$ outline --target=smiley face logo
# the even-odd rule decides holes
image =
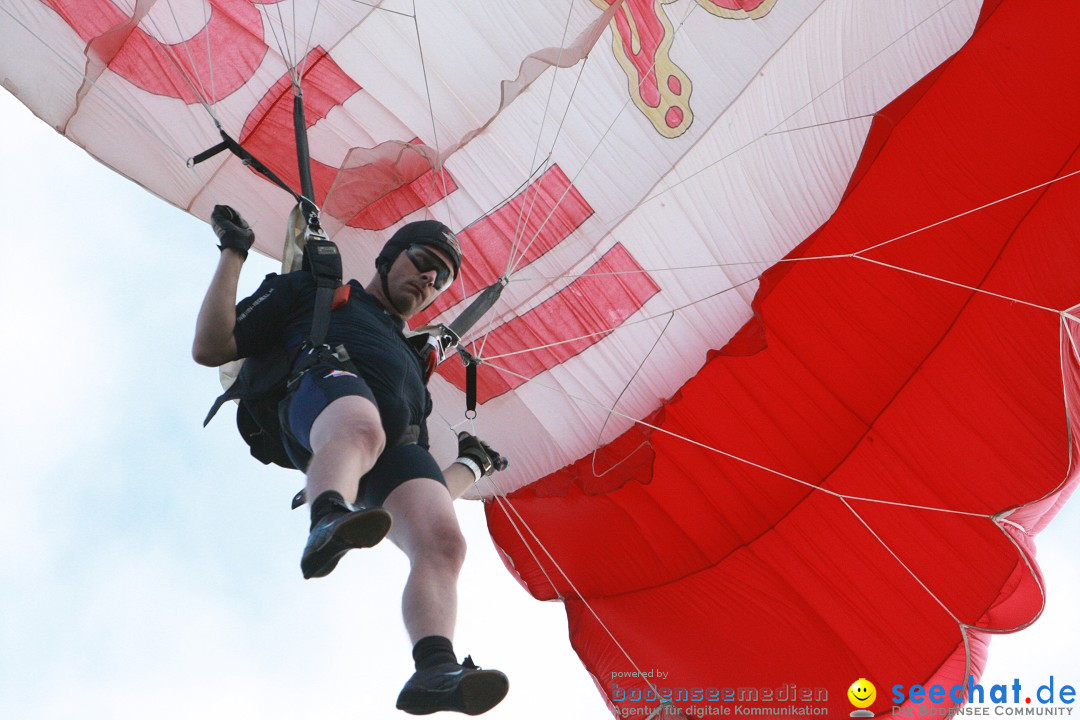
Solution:
[[[876,688],[871,682],[864,678],[860,678],[849,687],[847,695],[851,704],[857,708],[864,709],[873,704],[876,698]]]

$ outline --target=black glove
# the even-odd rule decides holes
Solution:
[[[238,252],[245,260],[255,238],[254,232],[237,211],[226,205],[216,205],[211,215],[211,224],[220,241],[219,250],[229,248]]]
[[[508,460],[493,449],[486,443],[467,432],[461,431],[458,435],[459,443],[458,456],[470,460],[480,468],[482,476],[491,476],[494,472],[504,470],[508,465]]]

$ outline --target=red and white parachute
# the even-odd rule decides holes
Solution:
[[[292,186],[299,186],[292,121],[292,84],[299,79],[306,105],[315,199],[352,275],[366,282],[387,233],[405,221],[435,216],[459,230],[466,258],[462,279],[422,319],[448,322],[485,286],[506,282],[500,301],[464,340],[479,359],[478,428],[513,460],[510,470],[481,485],[493,537],[509,567],[534,596],[565,602],[573,645],[613,709],[660,690],[639,669],[663,667],[668,688],[827,687],[832,712],[849,712],[844,690],[859,676],[911,684],[956,684],[983,667],[988,633],[1022,628],[1039,616],[1044,594],[1031,543],[1074,487],[1073,434],[1080,379],[1073,306],[1080,302],[1080,157],[1080,66],[1075,57],[1080,8],[1070,1],[968,0],[593,0],[589,2],[260,0],[8,0],[0,8],[0,66],[4,87],[74,143],[163,199],[205,219],[215,203],[228,202],[254,222],[260,250],[277,256],[293,198],[227,152],[192,167],[185,161],[219,142],[219,126]],[[451,358],[431,382],[437,410],[446,419],[464,407],[465,369]],[[672,708],[708,705],[672,696]]]

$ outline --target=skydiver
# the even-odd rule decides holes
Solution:
[[[433,407],[421,360],[402,334],[408,320],[430,304],[456,277],[462,260],[458,240],[443,223],[431,220],[406,223],[388,240],[376,260],[376,274],[365,288],[351,279],[346,302],[332,313],[326,344],[344,346],[354,366],[323,357],[302,376],[280,410],[285,448],[296,467],[304,469],[311,516],[310,534],[300,562],[305,579],[327,576],[348,550],[374,546],[386,535],[409,557],[410,572],[403,591],[402,610],[416,669],[397,699],[397,708],[416,715],[449,710],[475,715],[498,705],[508,690],[507,676],[496,670],[477,668],[468,656],[459,664],[452,643],[456,612],[456,585],[466,548],[452,502],[474,483],[494,471],[498,454],[472,435],[461,435],[458,459],[442,470],[429,452],[426,419]],[[315,301],[315,278],[308,272],[269,274],[254,294],[236,304],[238,278],[255,236],[251,228],[232,207],[216,206],[210,220],[220,242],[220,259],[198,315],[192,353],[197,364],[213,366],[263,353],[277,344],[298,349],[310,331]]]

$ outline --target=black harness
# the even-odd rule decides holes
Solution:
[[[301,192],[297,192],[237,142],[216,122],[222,142],[188,160],[189,168],[227,150],[295,198],[307,224],[303,263],[316,279],[316,300],[310,336],[296,354],[280,348],[263,355],[246,359],[236,380],[214,403],[204,421],[204,427],[227,400],[238,400],[237,426],[254,456],[266,464],[274,463],[287,468],[296,467],[284,450],[278,406],[296,386],[304,373],[319,362],[330,361],[356,372],[343,346],[332,349],[325,345],[335,293],[342,285],[342,264],[337,246],[320,229],[310,165],[302,91],[297,77],[293,83],[294,105],[293,117]],[[488,287],[449,325],[436,326],[408,340],[420,356],[425,369],[424,380],[428,380],[449,349],[456,347],[467,368],[467,416],[475,416],[478,359],[459,346],[461,338],[497,301],[508,280],[505,276]],[[393,306],[387,280],[387,268],[380,268],[384,294]]]
[[[253,456],[265,464],[274,464],[291,469],[296,467],[285,450],[281,435],[288,430],[280,425],[278,406],[297,386],[305,373],[320,362],[329,362],[351,372],[356,372],[343,346],[332,348],[325,344],[336,293],[342,287],[342,267],[339,249],[331,240],[309,237],[304,246],[303,269],[312,273],[316,284],[316,297],[309,337],[297,350],[290,351],[280,346],[264,354],[247,358],[233,384],[216,399],[204,421],[205,427],[226,401],[238,400],[237,427]]]

